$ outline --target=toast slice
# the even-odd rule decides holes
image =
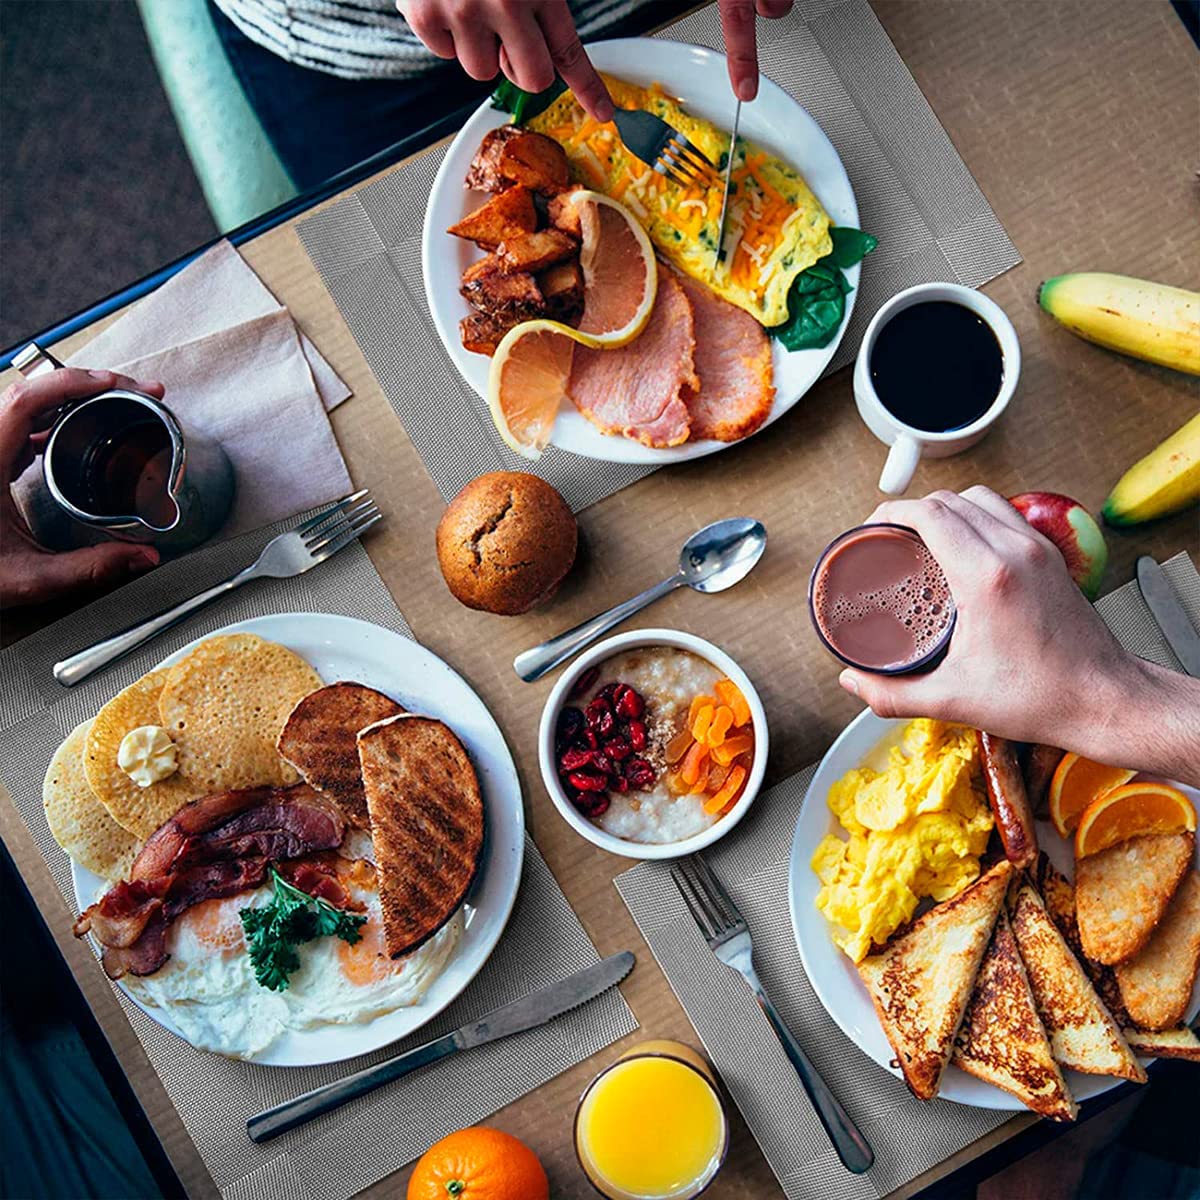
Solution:
[[[443,723],[430,717],[401,714],[372,724],[358,733],[357,743],[374,845],[386,949],[392,959],[413,950],[438,931],[462,903],[478,868],[483,845],[484,817],[482,798],[476,775],[460,739]]]
[[[1149,1031],[1160,1031],[1178,1025],[1186,1016],[1200,963],[1200,874],[1193,870],[1187,874],[1177,890],[1163,918],[1144,947],[1135,957],[1117,965],[1115,973],[1126,1010],[1137,1025]]]
[[[1147,944],[1193,860],[1195,835],[1187,832],[1137,837],[1076,861],[1075,896],[1076,912],[1084,954],[1090,959],[1112,966],[1136,955]]]
[[[1146,1057],[1168,1057],[1200,1062],[1200,1039],[1193,1030],[1182,1024],[1170,1029],[1154,1031],[1137,1028],[1125,1008],[1113,968],[1091,962],[1083,955],[1075,915],[1074,886],[1043,855],[1039,864],[1039,884],[1048,914],[1090,977],[1100,998],[1114,1018],[1134,1053]]]
[[[349,822],[360,828],[370,828],[356,741],[358,732],[371,724],[404,711],[393,699],[377,691],[356,682],[339,682],[316,690],[305,697],[294,708],[278,738],[278,753],[297,770],[305,781],[337,806]]]
[[[1059,1064],[1089,1074],[1111,1075],[1143,1083],[1147,1077],[1114,1020],[1098,996],[1084,970],[1049,917],[1041,899],[1030,883],[1022,882],[1010,906],[1010,920],[1037,1009],[1050,1040],[1052,1054]]]
[[[1040,1019],[1019,950],[1006,913],[1000,913],[956,1041],[953,1063],[976,1077],[1012,1093],[1036,1113],[1060,1121],[1075,1120],[1079,1109],[1071,1096]]]
[[[921,1100],[935,1097],[995,924],[1012,874],[1012,865],[1004,860],[959,894],[929,910],[879,954],[866,958],[857,966],[910,1090]]]

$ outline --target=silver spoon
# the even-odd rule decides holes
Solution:
[[[650,604],[683,585],[706,594],[726,590],[741,581],[758,562],[765,550],[767,535],[764,525],[756,519],[741,517],[717,521],[700,529],[686,541],[680,553],[678,570],[673,575],[636,596],[517,656],[514,661],[515,672],[526,682],[535,681],[588,645],[601,635]]]

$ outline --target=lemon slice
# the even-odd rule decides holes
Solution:
[[[652,247],[642,227],[624,206],[600,193],[581,189],[568,195],[580,212],[582,236],[580,264],[584,279],[585,303],[579,329],[544,318],[515,325],[500,342],[491,362],[488,387],[488,406],[499,433],[508,446],[524,458],[537,459],[547,446],[569,377],[575,343],[597,350],[621,348],[641,334],[649,319],[657,293],[657,265]]]

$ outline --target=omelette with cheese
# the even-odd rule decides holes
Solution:
[[[793,168],[761,148],[739,137],[734,153],[723,261],[716,260],[721,203],[721,187],[684,189],[668,181],[628,151],[612,123],[601,124],[586,114],[568,90],[527,124],[529,128],[552,138],[564,146],[575,181],[619,200],[633,212],[646,229],[658,252],[677,268],[769,327],[783,323],[788,317],[788,294],[794,278],[831,251],[830,219],[816,196]],[[604,75],[614,102],[621,108],[649,110],[688,138],[724,175],[731,135],[688,113],[657,84],[646,88]]]
[[[833,927],[832,938],[856,963],[881,945],[902,925],[911,920],[921,899],[948,900],[976,880],[993,825],[973,729],[928,719],[916,719],[906,726],[899,745],[890,747],[886,768],[878,771],[866,766],[851,770],[831,787],[827,802],[850,839],[831,834],[820,842],[810,863],[823,884],[815,903]]]

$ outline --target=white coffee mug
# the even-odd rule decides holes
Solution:
[[[895,295],[877,311],[866,331],[855,366],[854,389],[857,408],[864,422],[880,441],[891,447],[878,483],[881,491],[891,495],[900,495],[908,488],[921,456],[948,457],[975,445],[1005,410],[1015,390],[1020,370],[1020,347],[1014,327],[1002,309],[979,291],[956,284],[937,282],[917,285]],[[904,424],[883,405],[870,378],[870,360],[879,331],[896,313],[915,304],[932,301],[956,302],[977,314],[993,331],[1001,348],[1003,364],[1000,388],[992,406],[970,425],[943,432],[930,432]]]

